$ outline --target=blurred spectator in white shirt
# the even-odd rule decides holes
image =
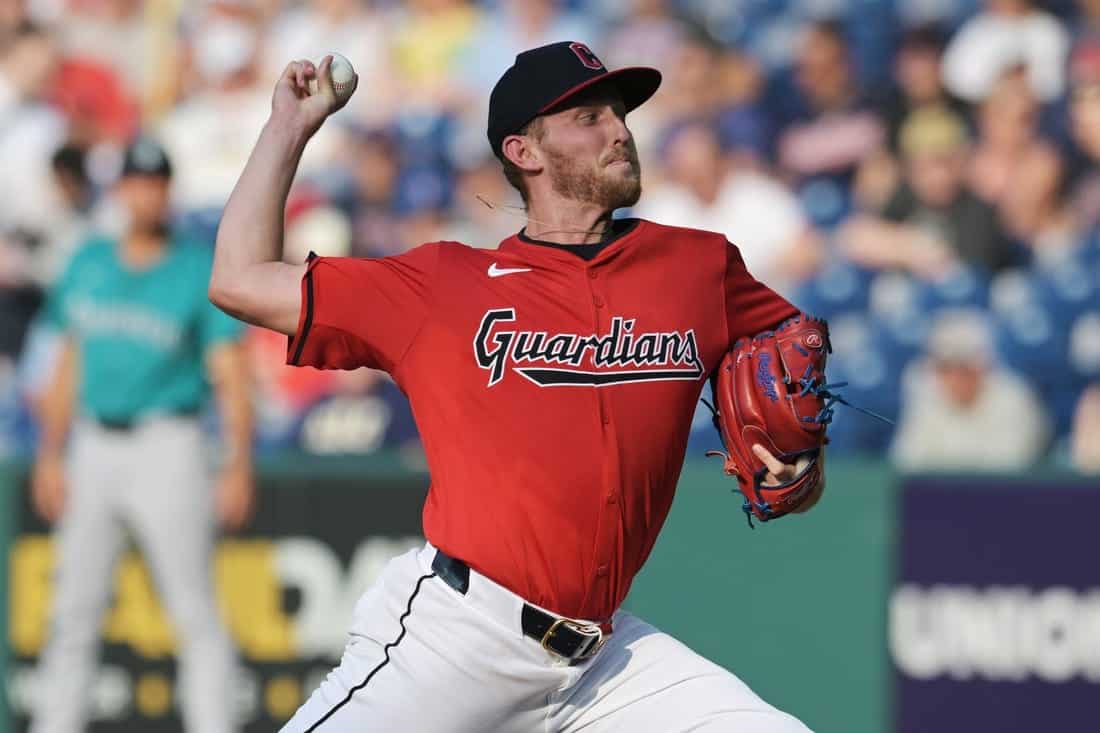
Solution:
[[[1072,458],[1075,468],[1082,473],[1100,474],[1100,384],[1094,384],[1083,392],[1078,402],[1074,417],[1071,441]]]
[[[157,70],[148,62],[153,41],[152,27],[143,16],[144,2],[140,0],[100,0],[96,2],[70,3],[66,15],[66,22],[60,26],[61,34],[60,41],[67,56],[97,61],[106,65],[122,80],[131,93],[141,93],[153,79],[149,76]]]
[[[721,233],[738,246],[749,271],[781,292],[787,291],[817,270],[821,260],[821,248],[794,195],[779,182],[755,170],[745,170],[736,165],[728,166],[716,131],[704,121],[691,121],[674,128],[665,144],[664,161],[667,180],[646,193],[635,211],[637,215],[667,225],[692,227]]]
[[[0,172],[0,237],[10,236],[16,230],[35,235],[48,225],[58,202],[50,165],[51,155],[65,140],[68,125],[57,109],[46,101],[58,64],[57,47],[54,38],[43,29],[27,23],[15,30],[11,36],[0,40]],[[13,277],[3,263],[3,248],[0,246],[0,283]]]
[[[57,67],[57,53],[55,39],[42,29],[24,21],[5,37],[0,38],[0,370],[8,368],[18,354],[32,318],[42,301],[44,285],[37,259],[49,248],[50,230],[65,202],[51,169],[51,156],[64,140],[66,121],[45,100]]]
[[[261,78],[261,54],[260,17],[252,5],[214,0],[200,10],[187,34],[189,40],[191,77],[198,87],[162,120],[158,135],[178,166],[173,182],[173,194],[180,209],[221,209],[234,187],[255,142],[270,112],[272,80]]]
[[[979,102],[991,93],[998,80],[1011,68],[1022,64],[1029,85],[1035,97],[1044,102],[1051,102],[1063,95],[1065,84],[1064,68],[1069,48],[1069,35],[1056,17],[1036,7],[1032,0],[986,0],[984,10],[967,21],[950,41],[945,52],[943,73],[946,85],[956,95],[970,102]]]
[[[891,452],[895,463],[905,471],[941,470],[1010,472],[1029,468],[1041,457],[1047,444],[1048,424],[1039,402],[1029,385],[996,364],[989,324],[981,311],[960,309],[942,312],[932,327],[926,349],[926,357],[911,364],[904,372],[901,415]]]

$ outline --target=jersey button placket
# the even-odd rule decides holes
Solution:
[[[595,307],[594,320],[598,332],[603,333],[608,326],[608,319],[606,313],[602,312],[606,303],[604,297],[596,290],[598,277],[598,272],[594,269],[588,269],[589,285],[593,303]],[[606,397],[601,390],[597,389],[597,400],[602,426],[610,425],[611,419]]]
[[[619,532],[620,518],[618,503],[618,495],[614,488],[610,488],[605,495],[605,505],[601,511],[595,580],[600,583],[602,589],[597,592],[611,594],[606,584],[609,580],[614,545]],[[587,271],[587,282],[593,305],[593,320],[598,334],[606,334],[610,326],[609,304],[605,295],[600,288],[602,280],[598,268],[590,267]],[[604,431],[604,440],[611,443],[611,411],[609,395],[607,388],[595,387],[599,417]]]

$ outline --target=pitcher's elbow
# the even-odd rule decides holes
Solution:
[[[220,278],[216,276],[212,276],[208,286],[207,296],[210,302],[221,310],[228,312],[232,311],[232,305],[234,298],[232,290],[224,281],[224,277]]]

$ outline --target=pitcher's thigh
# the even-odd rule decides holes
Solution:
[[[367,693],[363,690],[387,663],[387,656],[383,647],[368,639],[360,637],[351,640],[347,646],[340,664],[330,672],[320,685],[281,730],[282,733],[311,733],[315,731],[334,733],[357,731],[373,731],[359,709],[364,704]],[[361,699],[353,699],[357,692]]]
[[[757,733],[810,733],[800,721],[766,703],[734,674],[699,655],[677,640],[631,614],[621,613],[616,618],[616,629],[591,668],[587,670],[555,715],[559,731],[593,733],[631,731],[662,733],[698,732]]]
[[[528,649],[520,633],[505,634],[464,605],[442,580],[419,566],[414,553],[395,559],[358,603],[352,632],[340,663],[283,729],[284,733],[391,733],[399,731],[422,733],[527,733],[541,730],[547,694],[561,681],[560,671],[533,663],[516,651]]]

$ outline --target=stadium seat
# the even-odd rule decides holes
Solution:
[[[1030,271],[1020,268],[1015,268],[997,274],[990,283],[989,300],[989,305],[993,312],[1001,317],[1027,306],[1037,304],[1040,299],[1038,284]]]
[[[823,318],[830,318],[838,314],[853,312],[867,312],[872,273],[838,258],[832,260],[821,272],[798,288],[791,299],[801,309]]]
[[[405,216],[428,210],[439,210],[449,205],[453,192],[453,183],[449,176],[439,167],[427,166],[415,166],[403,169],[399,175],[393,209],[399,215]]]
[[[1036,303],[1028,303],[1009,313],[995,313],[996,342],[999,354],[1008,366],[1036,382],[1046,381],[1055,376],[1053,372],[1065,363],[1064,332],[1057,328],[1051,314]]]
[[[1077,254],[1085,264],[1094,274],[1094,283],[1100,288],[1100,227],[1097,227],[1083,237],[1079,248]]]
[[[1058,323],[1066,324],[1071,322],[1084,313],[1100,309],[1100,283],[1096,282],[1083,259],[1077,256],[1064,259],[1051,266],[1037,269],[1035,275],[1036,290],[1040,301]]]
[[[914,278],[904,273],[896,271],[886,271],[874,275],[869,285],[869,315],[881,318],[891,318],[902,317],[908,313],[921,310],[918,295],[918,284]]]
[[[834,228],[851,212],[851,194],[846,182],[839,177],[820,175],[808,179],[797,186],[797,193],[804,211],[815,225],[827,230]]]
[[[1084,389],[1085,383],[1074,380],[1049,385],[1039,392],[1041,402],[1046,408],[1051,420],[1052,436],[1055,440],[1066,438],[1072,431],[1073,416],[1080,396]]]
[[[397,140],[401,159],[406,165],[418,167],[443,165],[449,158],[451,141],[455,133],[455,121],[446,115],[433,110],[411,110],[397,116],[396,123]]]
[[[910,362],[921,354],[928,332],[930,321],[926,314],[915,310],[904,317],[887,319],[872,318],[871,323],[873,338],[891,373],[900,373]]]
[[[988,307],[990,282],[987,274],[975,267],[960,266],[943,278],[935,281],[920,281],[917,296],[920,302],[919,306],[924,312],[933,313],[945,308]]]

